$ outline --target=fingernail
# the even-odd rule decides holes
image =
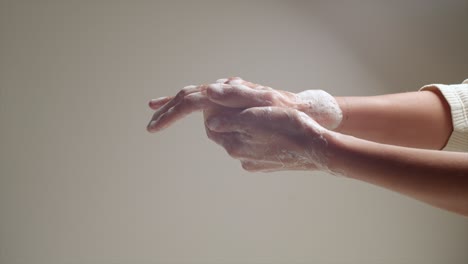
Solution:
[[[161,101],[166,99],[168,97],[159,97],[161,98],[152,99],[150,100],[150,104],[155,104]]]
[[[221,79],[216,80],[216,83],[224,83],[229,80],[227,78],[223,78]]]
[[[197,85],[189,85],[182,88],[187,89],[197,88]]]
[[[153,129],[156,123],[156,122],[157,121],[153,120],[148,124],[147,129],[149,130]]]

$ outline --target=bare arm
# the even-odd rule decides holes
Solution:
[[[468,216],[468,154],[462,153],[417,149],[380,144],[332,132],[329,137],[330,154],[329,168],[333,171],[343,172],[348,177],[369,183],[392,190],[430,204],[434,206]]]
[[[343,119],[340,125],[335,131],[368,140],[386,144],[417,148],[432,149],[442,149],[445,145],[452,132],[452,125],[450,109],[446,101],[439,93],[428,91],[423,91],[419,92],[413,92],[366,97],[335,97],[343,112]]]

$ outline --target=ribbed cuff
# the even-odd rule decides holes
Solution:
[[[424,86],[419,90],[439,90],[446,100],[450,107],[453,126],[453,131],[446,145],[442,150],[453,151],[468,151],[468,79],[461,84],[455,85],[433,84]]]

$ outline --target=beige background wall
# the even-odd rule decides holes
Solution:
[[[211,82],[221,77],[237,76],[284,90],[324,89],[335,95],[372,95],[416,90],[427,82],[457,83],[468,77],[468,1],[440,1],[328,1],[315,2],[203,1],[56,1],[0,1],[0,263],[386,263],[468,263],[468,220],[464,218],[367,184],[313,172],[250,174],[242,170],[239,164],[205,137],[200,114],[193,115],[160,134],[152,135],[144,130],[152,112],[145,106],[150,98],[174,94],[185,85]]]

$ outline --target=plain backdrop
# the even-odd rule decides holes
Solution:
[[[438,1],[224,1],[11,1],[0,3],[0,264],[110,263],[457,263],[468,263],[468,219],[365,183],[315,172],[248,173],[220,147],[206,139],[200,112],[192,115],[159,134],[150,134],[144,129],[152,114],[147,105],[149,99],[174,94],[185,85],[212,82],[219,78],[236,76],[279,89],[299,92],[308,89],[323,89],[336,96],[369,95],[413,91],[428,83],[459,83],[468,76],[468,2],[460,0]]]

